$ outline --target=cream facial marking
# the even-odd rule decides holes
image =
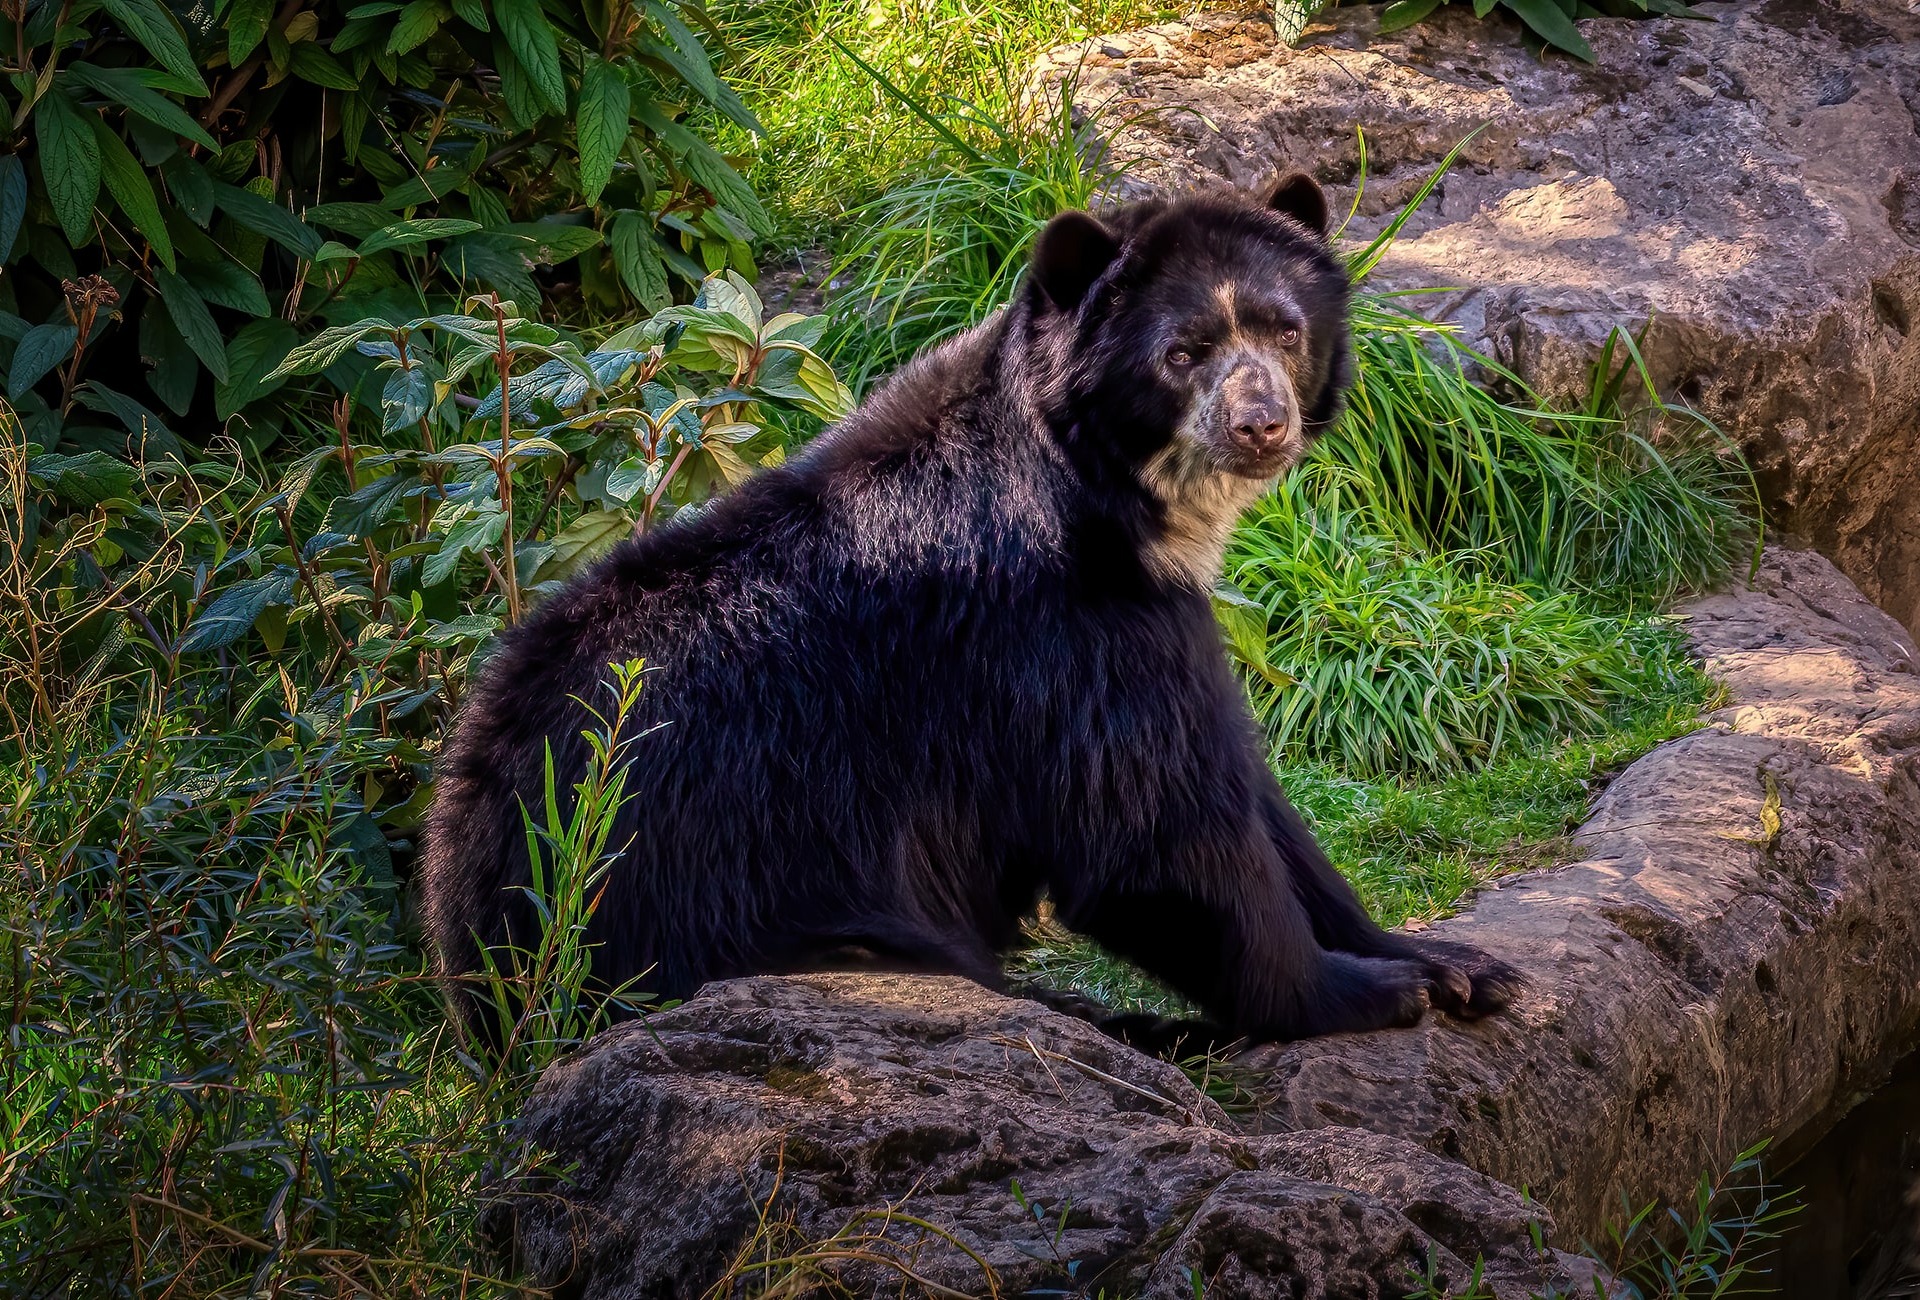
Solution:
[[[1207,390],[1195,395],[1187,416],[1170,443],[1141,467],[1140,481],[1164,506],[1163,535],[1146,549],[1146,561],[1158,577],[1206,590],[1220,577],[1227,540],[1240,514],[1269,489],[1297,462],[1305,447],[1300,408],[1285,357],[1268,347],[1253,348],[1239,338],[1213,371],[1218,376]],[[1274,446],[1277,455],[1267,473],[1250,474],[1227,468],[1238,456],[1227,439],[1230,409],[1228,382],[1250,364],[1257,367],[1285,409],[1285,431]]]

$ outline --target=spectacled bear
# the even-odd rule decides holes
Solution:
[[[1001,955],[1044,892],[1061,920],[1149,970],[1238,1036],[1277,1039],[1414,1024],[1431,1005],[1467,1017],[1501,1009],[1521,985],[1516,970],[1478,950],[1385,931],[1372,922],[1277,785],[1209,605],[1230,527],[1335,417],[1350,375],[1346,269],[1330,248],[1326,197],[1308,177],[1290,177],[1263,198],[1222,192],[1058,216],[1039,234],[1022,290],[1007,311],[908,364],[857,410],[784,465],[616,550],[508,633],[472,688],[441,761],[421,885],[425,920],[442,971],[472,1025],[480,945],[536,944],[522,808],[539,809],[547,745],[564,788],[585,768],[585,730],[613,661],[646,660],[636,726],[657,728],[632,748],[625,805],[610,841],[621,849],[588,930],[597,982],[682,998],[712,979],[817,968],[858,950],[894,967],[1001,981]]]

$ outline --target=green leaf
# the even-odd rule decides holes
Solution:
[[[534,127],[546,113],[545,103],[522,64],[504,39],[496,35],[493,41],[494,65],[501,82],[501,90],[512,124],[523,129]]]
[[[450,14],[448,6],[441,0],[410,0],[397,17],[390,33],[386,48],[387,52],[398,55],[411,51],[431,38]]]
[[[183,276],[207,303],[258,317],[269,316],[273,310],[262,285],[257,277],[221,252],[208,259],[187,262],[182,269]]]
[[[346,326],[330,327],[289,352],[283,361],[264,377],[268,380],[280,379],[296,374],[309,374],[325,369],[341,359],[362,340],[371,336],[389,337],[394,328],[385,321],[375,318],[367,318]]]
[[[419,244],[432,240],[450,238],[480,230],[479,222],[450,218],[421,218],[392,223],[373,232],[362,241],[355,252],[355,256],[366,257],[389,249]]]
[[[1597,62],[1594,53],[1563,9],[1552,0],[1502,0],[1506,5],[1546,42],[1589,63]]]
[[[78,328],[70,323],[36,325],[27,332],[15,348],[8,377],[8,395],[17,400],[36,383],[71,355],[78,338]]]
[[[551,539],[552,548],[547,557],[529,577],[529,582],[565,579],[574,575],[632,533],[633,519],[627,512],[616,510],[599,510],[582,513]]]
[[[140,70],[129,68],[102,68],[83,62],[74,62],[63,69],[64,75],[98,94],[119,104],[130,112],[179,137],[185,138],[209,150],[218,150],[219,144],[181,106],[148,86]]]
[[[506,516],[498,509],[480,511],[467,517],[449,529],[438,551],[428,557],[422,571],[421,583],[428,587],[436,586],[454,572],[461,557],[466,553],[481,551],[498,543],[504,534]]]
[[[293,45],[288,66],[295,76],[309,83],[325,88],[348,92],[360,89],[360,83],[340,62],[314,42],[309,41]]]
[[[433,377],[427,365],[417,364],[410,368],[391,372],[384,386],[382,396],[382,432],[390,434],[418,423],[433,405]]]
[[[107,413],[116,417],[131,436],[136,454],[169,454],[181,450],[180,440],[161,417],[136,400],[119,392],[96,380],[88,380],[75,389],[75,399],[90,409]]]
[[[600,244],[603,238],[599,232],[585,226],[564,224],[559,222],[521,222],[486,231],[483,238],[490,242],[498,240],[535,264],[554,265],[565,262]]]
[[[78,247],[91,242],[94,211],[101,179],[101,160],[97,138],[88,114],[79,109],[56,79],[35,106],[34,117],[38,158],[48,195],[69,245]]]
[[[72,504],[90,507],[107,500],[129,497],[141,482],[138,471],[120,459],[102,451],[90,451],[74,455],[48,454],[32,457],[27,464],[28,475],[41,488]]]
[[[239,225],[273,240],[303,259],[310,260],[322,244],[321,237],[288,209],[269,199],[238,186],[216,182],[213,187],[216,204]]]
[[[610,241],[616,270],[624,286],[648,311],[657,311],[671,304],[666,267],[649,218],[644,213],[628,210],[620,213],[612,224]]]
[[[29,187],[24,166],[18,154],[9,153],[0,156],[0,266],[10,263],[13,249],[26,214]]]
[[[712,146],[684,126],[672,121],[654,104],[642,103],[635,106],[634,115],[677,156],[686,175],[711,193],[716,200],[747,221],[754,231],[763,235],[772,232],[771,219],[743,178]]]
[[[88,114],[92,121],[101,162],[101,173],[109,192],[139,234],[144,236],[163,265],[170,271],[175,269],[174,249],[154,191],[146,171],[118,135],[99,116]]]
[[[137,337],[141,360],[152,367],[147,376],[148,387],[163,404],[177,415],[184,415],[189,409],[198,380],[199,366],[193,353],[174,325],[163,301],[149,298],[141,314]]]
[[[182,32],[172,15],[155,0],[100,0],[101,7],[109,13],[121,30],[147,50],[161,66],[180,81],[182,92],[204,97],[208,91]]]
[[[462,21],[481,32],[490,31],[490,26],[484,3],[480,0],[452,0],[452,8],[456,16]]]
[[[232,644],[246,634],[268,607],[293,604],[296,575],[291,569],[281,567],[263,576],[242,580],[224,590],[193,623],[176,648],[182,652],[206,652]]]
[[[1397,0],[1385,8],[1381,16],[1378,30],[1384,33],[1406,28],[1426,18],[1442,4],[1444,0]]]
[[[273,13],[274,0],[233,0],[224,21],[228,37],[228,56],[230,65],[236,67],[245,61],[265,36]]]
[[[215,416],[223,421],[252,402],[273,392],[286,382],[284,376],[269,379],[297,343],[298,335],[292,323],[275,318],[249,321],[237,331],[226,350],[228,379],[215,388]]]
[[[500,30],[535,91],[553,113],[565,113],[567,106],[566,87],[562,73],[555,34],[541,7],[540,0],[493,0],[492,9]]]
[[[172,322],[193,352],[218,382],[225,382],[228,377],[225,349],[220,333],[199,293],[186,281],[174,273],[161,269],[154,272],[155,280]]]
[[[626,80],[617,69],[600,58],[590,56],[583,67],[576,120],[576,129],[579,157],[579,183],[583,198],[590,204],[596,202],[611,176],[616,157],[629,135],[630,92]]]
[[[351,201],[335,201],[308,208],[303,215],[308,224],[332,229],[357,238],[363,238],[394,222],[397,214],[377,204]]]

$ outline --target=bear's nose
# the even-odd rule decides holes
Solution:
[[[1242,407],[1234,412],[1231,433],[1235,443],[1251,451],[1260,452],[1282,439],[1287,431],[1283,411],[1276,402],[1260,401]]]

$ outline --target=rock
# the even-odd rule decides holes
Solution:
[[[1527,970],[1533,985],[1509,1013],[1469,1025],[1435,1016],[1420,1028],[1256,1048],[1231,1064],[1230,1082],[1259,1094],[1251,1114],[1229,1115],[1174,1066],[1139,1055],[1076,1019],[954,979],[846,973],[713,984],[679,1008],[602,1034],[541,1078],[519,1129],[548,1170],[503,1187],[482,1221],[539,1283],[591,1300],[702,1295],[716,1279],[770,1280],[753,1269],[775,1259],[833,1276],[854,1293],[1007,1294],[1070,1283],[1084,1293],[1191,1297],[1195,1271],[1218,1296],[1402,1297],[1425,1267],[1457,1289],[1481,1259],[1501,1300],[1557,1283],[1593,1292],[1591,1265],[1530,1245],[1534,1220],[1563,1247],[1594,1238],[1626,1197],[1683,1200],[1697,1175],[1766,1135],[1812,1136],[1920,1038],[1920,682],[1912,640],[1817,554],[1770,550],[1751,590],[1707,597],[1686,610],[1694,644],[1731,695],[1704,730],[1661,747],[1612,781],[1577,838],[1584,860],[1492,889],[1435,932],[1484,946]]]
[[[1597,19],[1579,24],[1599,63],[1530,55],[1509,22],[1476,20],[1458,4],[1401,33],[1377,34],[1378,8],[1343,8],[1309,30],[1302,49],[1277,47],[1269,24],[1213,15],[1064,48],[1042,64],[1051,76],[1079,66],[1078,104],[1105,106],[1134,183],[1255,182],[1300,165],[1350,193],[1359,163],[1355,127],[1366,129],[1368,178],[1354,230],[1374,233],[1457,143],[1483,128],[1375,275],[1387,287],[1459,286],[1461,292],[1413,301],[1458,324],[1464,337],[1552,396],[1585,394],[1598,348],[1616,325],[1635,332],[1652,320],[1646,352],[1662,391],[1696,403],[1736,437],[1760,472],[1774,522],[1805,536],[1911,631],[1920,628],[1920,250],[1920,16],[1902,0],[1749,0],[1701,5],[1714,21]]]
[[[1190,1297],[1196,1267],[1219,1296],[1402,1297],[1431,1260],[1440,1277],[1462,1286],[1476,1257],[1489,1257],[1502,1295],[1522,1296],[1563,1262],[1523,1248],[1533,1210],[1512,1190],[1400,1139],[1333,1128],[1275,1136],[1246,1136],[1174,1066],[1136,1054],[1079,1020],[951,978],[838,974],[714,984],[679,1009],[606,1032],[542,1078],[520,1131],[570,1173],[524,1180],[486,1216],[489,1231],[511,1242],[535,1281],[590,1298],[699,1296],[733,1264],[809,1253],[857,1294],[944,1287],[967,1294],[1012,1293],[1067,1281],[1093,1292]]]
[[[1627,1198],[1683,1200],[1693,1179],[1763,1136],[1790,1139],[1776,1157],[1789,1157],[1920,1041],[1920,682],[1912,640],[1816,553],[1769,550],[1752,591],[1708,596],[1686,609],[1693,645],[1732,697],[1703,730],[1658,748],[1612,781],[1575,839],[1583,860],[1483,892],[1468,913],[1434,926],[1434,934],[1481,945],[1530,973],[1534,987],[1508,1014],[1471,1025],[1436,1018],[1407,1033],[1331,1038],[1257,1049],[1242,1064],[1269,1077],[1258,1123],[1269,1128],[1357,1127],[1404,1137],[1535,1195],[1554,1211],[1565,1244],[1596,1235]]]

